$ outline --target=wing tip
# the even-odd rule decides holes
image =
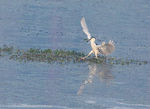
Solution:
[[[114,41],[111,40],[110,39],[108,43],[111,44],[115,45]]]
[[[85,17],[84,16],[81,18],[81,22],[85,21]]]

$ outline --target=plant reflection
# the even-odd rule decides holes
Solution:
[[[110,83],[113,79],[114,78],[111,72],[112,65],[111,65],[104,63],[102,64],[90,64],[88,65],[89,71],[88,78],[85,80],[84,81],[81,85],[77,93],[78,95],[82,94],[83,91],[86,85],[92,83],[96,75],[97,76],[98,76],[101,82],[105,82],[106,84],[110,84]]]

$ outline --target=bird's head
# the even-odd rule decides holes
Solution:
[[[95,41],[96,39],[96,38],[92,36],[88,41]]]

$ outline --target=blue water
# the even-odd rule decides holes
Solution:
[[[88,0],[90,1],[82,0],[10,0],[0,0],[0,46],[5,44],[8,45],[23,49],[36,48],[47,49],[45,48],[58,49],[62,48],[68,50],[74,50],[87,53],[91,50],[90,45],[83,40],[86,36],[82,31],[80,24],[80,19],[84,16],[88,25],[90,33],[98,39],[105,41],[114,40],[116,47],[116,51],[110,56],[150,61],[150,30],[149,32],[150,24],[150,0]],[[0,109],[30,109],[34,108],[39,109],[150,109],[150,84],[149,86],[150,78],[150,72],[149,64],[143,65],[126,65],[128,66],[102,64],[100,65],[89,63],[85,63],[75,64],[71,63],[63,65],[57,64],[50,64],[38,62],[21,62],[10,60],[6,57],[0,57]],[[99,40],[97,43],[101,43]]]

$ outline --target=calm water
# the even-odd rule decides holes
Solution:
[[[150,12],[150,0],[88,0],[90,1],[82,0],[10,0],[0,0],[0,46],[5,45],[3,44],[14,46],[21,49],[38,48],[44,49],[48,48],[57,49],[64,48],[62,49],[80,51],[88,53],[91,49],[88,43],[83,40],[86,36],[82,31],[80,24],[80,20],[82,16],[85,16],[89,29],[92,35],[101,40],[104,41],[114,40],[116,44],[116,50],[111,56],[118,57],[150,61]],[[71,63],[63,65],[57,64],[51,64],[36,62],[20,62],[9,60],[8,57],[0,57],[0,109],[33,109],[31,108],[40,109],[150,109],[150,71],[149,64],[145,65],[131,65],[127,66],[102,64],[100,65],[89,63],[85,63],[75,64]]]

